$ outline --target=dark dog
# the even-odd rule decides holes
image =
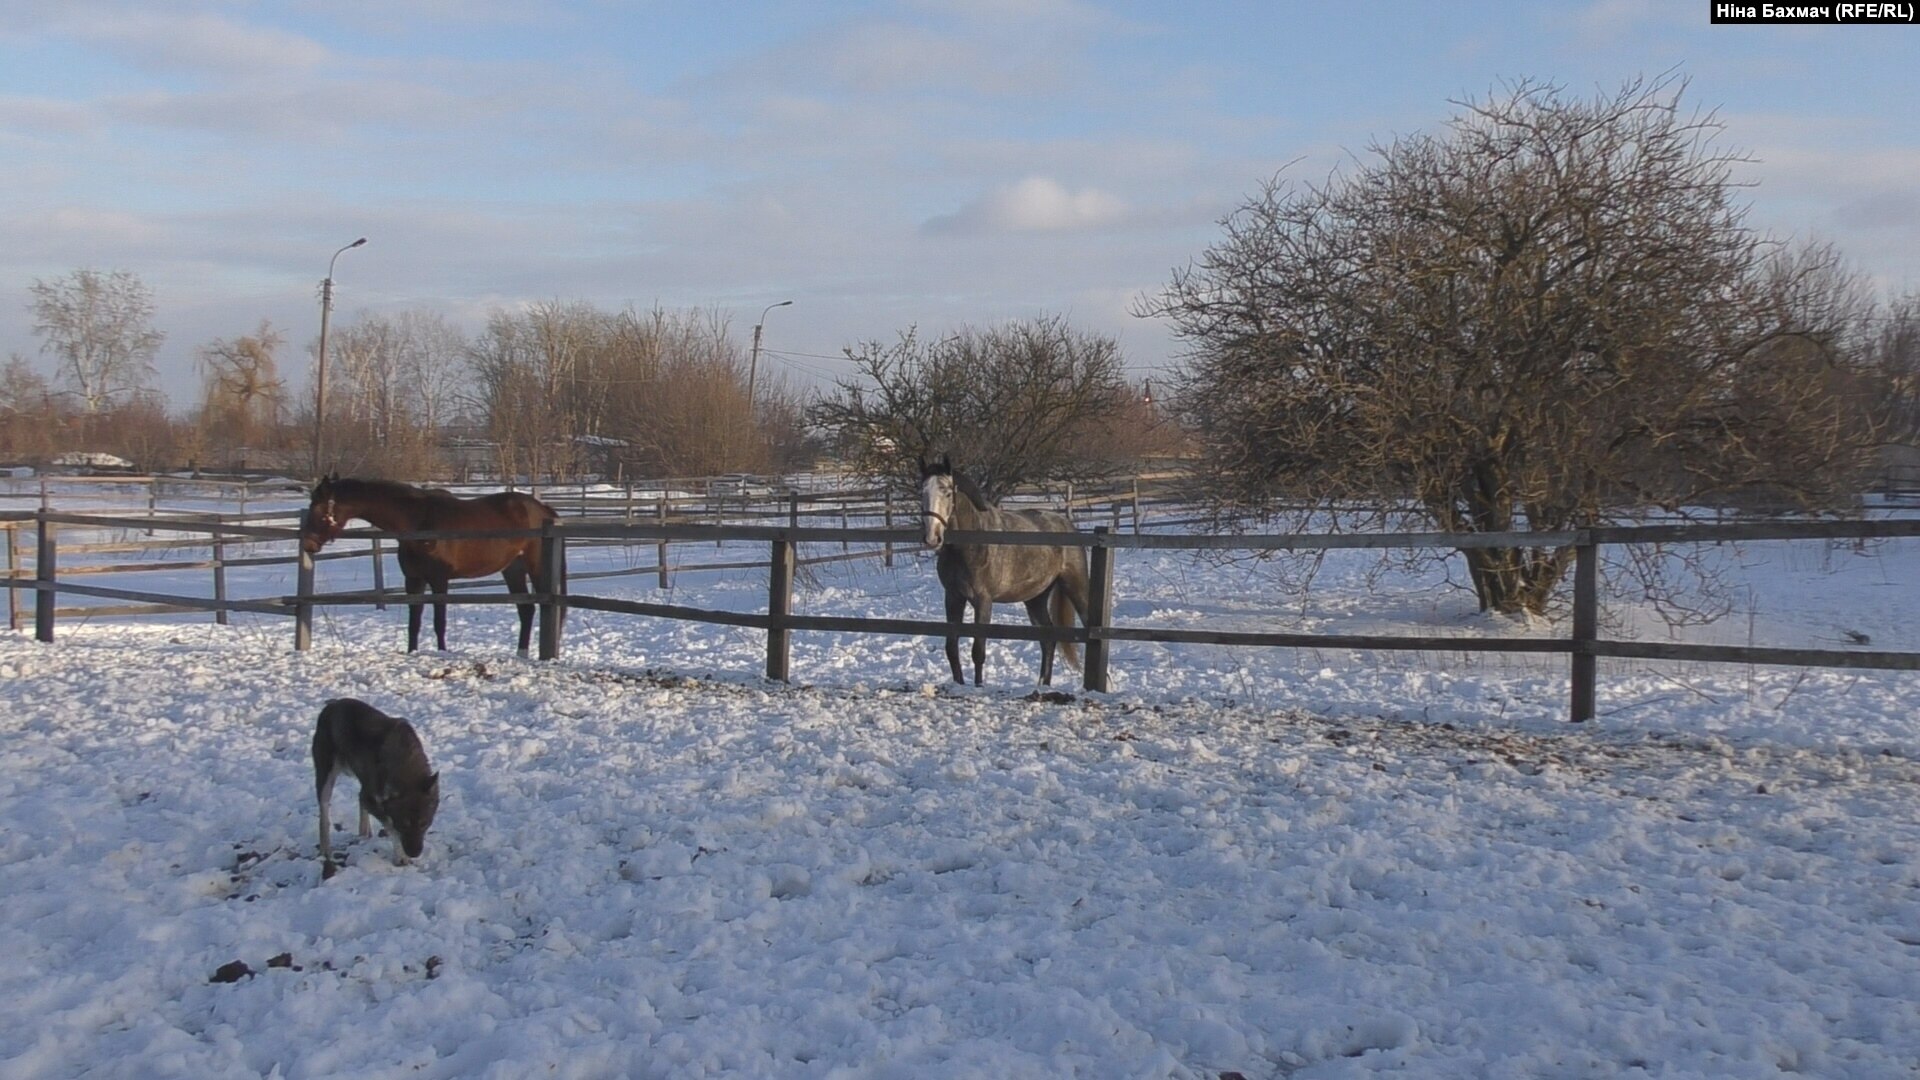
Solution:
[[[425,834],[434,820],[439,800],[439,786],[417,734],[406,720],[392,717],[361,701],[352,698],[331,700],[320,712],[312,746],[319,811],[319,845],[324,881],[335,873],[330,844],[330,800],[334,783],[343,770],[359,781],[359,832],[363,838],[371,835],[369,817],[377,818],[395,838],[397,864],[423,854]]]

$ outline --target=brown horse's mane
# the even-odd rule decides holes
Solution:
[[[352,499],[363,497],[381,498],[438,500],[457,499],[456,495],[441,488],[423,487],[392,480],[353,478],[338,478],[330,481],[331,486],[337,497]]]

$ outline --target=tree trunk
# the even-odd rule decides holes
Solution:
[[[1551,549],[1513,548],[1486,548],[1460,549],[1467,562],[1481,610],[1510,614],[1544,614],[1555,588],[1572,562],[1572,547]]]

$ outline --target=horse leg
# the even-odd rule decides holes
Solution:
[[[447,606],[445,598],[449,589],[448,580],[438,579],[431,583],[435,598],[434,603],[434,628],[439,651],[447,652],[446,635]]]
[[[1050,616],[1049,604],[1055,587],[1050,585],[1049,589],[1025,601],[1030,620],[1035,626],[1045,628],[1054,624]],[[1040,643],[1041,651],[1040,680],[1043,685],[1050,686],[1056,644],[1051,638],[1043,638]]]
[[[408,653],[417,651],[423,612],[422,604],[408,603]],[[410,598],[422,595],[425,590],[426,584],[424,579],[410,575],[405,578],[405,592]]]
[[[504,567],[503,574],[509,592],[516,595],[525,595],[528,591],[529,574],[519,559]],[[517,605],[520,622],[520,631],[518,651],[521,656],[528,656],[535,609],[533,604],[522,603]]]
[[[973,636],[972,657],[974,672],[974,685],[978,686],[983,685],[982,674],[986,654],[987,640],[984,635],[977,633]],[[976,629],[983,628],[990,624],[993,604],[992,600],[975,600],[974,606]]]
[[[950,627],[956,630],[965,617],[966,600],[959,592],[950,590],[946,596],[946,619]],[[945,640],[945,649],[955,683],[965,685],[958,646],[958,633],[950,633]]]

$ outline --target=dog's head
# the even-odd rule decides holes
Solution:
[[[436,815],[440,794],[437,772],[419,781],[405,781],[387,787],[379,794],[378,801],[383,812],[382,819],[399,839],[402,849],[408,858],[418,858],[424,850],[424,838]]]

